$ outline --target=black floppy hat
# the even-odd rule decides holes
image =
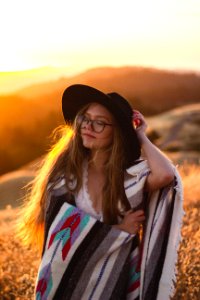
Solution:
[[[65,89],[62,98],[62,109],[64,118],[67,123],[73,123],[74,120],[78,112],[86,105],[90,103],[95,102],[100,104],[104,106],[111,112],[119,126],[122,132],[123,141],[126,159],[126,167],[130,166],[140,157],[141,153],[141,147],[135,130],[132,123],[132,116],[133,112],[131,106],[127,100],[117,93],[114,92],[106,94],[95,88],[86,85],[80,84],[74,84]]]

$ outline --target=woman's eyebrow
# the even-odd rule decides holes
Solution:
[[[92,116],[96,117],[97,118],[102,118],[106,120],[107,122],[111,122],[111,120],[109,120],[106,116],[102,115],[93,115],[87,112],[84,114],[87,115],[91,117]]]

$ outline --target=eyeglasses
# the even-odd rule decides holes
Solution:
[[[111,126],[114,124],[105,123],[104,121],[98,120],[92,120],[88,118],[88,117],[84,115],[80,115],[77,120],[78,124],[80,124],[82,130],[86,125],[92,124],[91,125],[91,127],[94,132],[99,133],[103,132],[103,131],[106,125],[107,126]]]

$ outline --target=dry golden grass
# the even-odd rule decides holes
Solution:
[[[0,211],[0,274],[0,299],[5,300],[27,300],[32,299],[34,290],[34,283],[37,269],[39,261],[39,255],[34,251],[25,249],[19,241],[15,239],[14,232],[14,222],[17,211],[17,209],[13,209],[9,207],[5,210]]]
[[[193,300],[200,299],[200,249],[199,245],[200,237],[200,166],[198,165],[183,164],[179,170],[182,177],[184,189],[184,203],[185,215],[183,220],[182,235],[182,242],[179,249],[178,266],[177,287],[175,295],[173,299],[176,300]]]
[[[199,264],[200,250],[199,243],[200,237],[199,222],[200,200],[200,166],[195,165],[183,164],[179,169],[183,179],[185,199],[184,204],[184,208],[186,213],[183,222],[182,233],[183,239],[179,251],[177,285],[176,292],[172,300],[195,300],[199,299],[200,291],[200,262]],[[20,241],[16,240],[14,236],[13,221],[16,215],[16,210],[9,207],[5,210],[0,211],[0,289],[0,300],[27,300],[32,299],[33,295],[35,279],[39,262],[39,255],[31,249],[27,250],[21,245]]]

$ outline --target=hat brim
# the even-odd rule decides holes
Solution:
[[[99,90],[89,86],[80,84],[76,84],[67,88],[64,92],[62,98],[62,109],[64,118],[67,123],[72,123],[74,120],[77,114],[82,108],[88,104],[95,102],[101,104],[114,114],[113,103],[113,102],[110,97],[106,94],[100,91]]]

